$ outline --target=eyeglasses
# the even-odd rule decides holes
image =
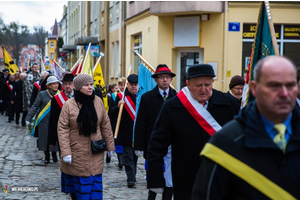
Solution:
[[[171,79],[171,76],[159,76],[161,77],[157,77],[157,78],[162,80],[166,78],[167,80]]]
[[[243,88],[234,88],[236,87],[232,88],[237,91],[243,91]]]

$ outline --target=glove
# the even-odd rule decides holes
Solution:
[[[29,125],[31,123],[29,121],[25,121],[26,125]]]
[[[135,155],[139,157],[142,157],[143,155],[143,151],[135,150]]]
[[[163,193],[164,189],[165,188],[152,188],[148,189],[156,193],[161,193],[159,194]]]
[[[72,156],[70,155],[63,157],[63,161],[70,164],[71,166]]]
[[[111,157],[112,156],[114,151],[108,151],[107,153],[108,157]]]

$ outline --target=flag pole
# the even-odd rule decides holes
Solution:
[[[135,55],[139,57],[143,63],[145,63],[148,68],[153,73],[155,73],[155,69],[140,55],[137,51],[132,50],[132,51],[134,54]],[[170,87],[176,91],[177,93],[177,91],[174,86],[173,87],[170,83]]]
[[[73,71],[78,64],[82,58],[84,56],[81,55],[79,59],[78,59],[74,65],[70,70],[71,71]]]
[[[76,71],[76,75],[80,73],[79,69],[80,71],[82,67],[81,63],[82,65],[83,59],[82,57],[78,65],[78,67]]]
[[[278,47],[277,43],[276,36],[274,28],[273,21],[271,15],[270,6],[268,1],[266,1],[264,2],[265,6],[268,20],[269,28],[271,33],[271,37],[274,50],[274,54],[277,55],[279,55]]]
[[[102,57],[104,56],[104,53],[100,52],[100,54],[99,58],[98,58],[96,63],[92,71],[93,74],[95,70]]]
[[[54,60],[53,60],[58,67],[64,72],[66,71]]]
[[[90,42],[85,56],[84,61],[82,66],[84,67],[87,59],[87,56],[90,50],[91,44]],[[83,69],[82,67],[80,74],[81,73]]]
[[[122,113],[123,111],[124,104],[123,103],[120,105],[117,121],[115,131],[114,138],[116,139],[118,135],[120,125]],[[126,91],[128,81],[126,77],[125,87],[124,89],[124,93],[122,99],[123,100],[124,100],[125,94],[125,89]],[[130,75],[132,70],[131,69],[130,67],[129,70],[127,78],[129,75]]]
[[[40,53],[39,56],[41,64],[41,71],[46,71],[42,58],[42,55]]]

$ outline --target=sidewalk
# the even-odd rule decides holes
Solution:
[[[61,193],[60,186],[60,177],[59,162],[55,164],[51,159],[47,166],[42,161],[44,154],[42,151],[38,151],[36,147],[36,140],[32,137],[28,137],[27,129],[20,125],[16,125],[14,121],[7,123],[7,117],[0,115],[0,186],[2,190],[0,192],[0,199],[20,199],[29,200],[40,199],[47,200],[45,199],[54,200],[52,199],[62,200],[71,199],[68,195]],[[108,200],[146,200],[148,193],[144,179],[145,174],[144,165],[144,159],[138,159],[137,175],[136,178],[137,180],[135,188],[127,188],[126,177],[124,167],[120,172],[117,168],[117,155],[114,153],[110,163],[104,163],[103,180],[103,199]],[[161,199],[161,195],[157,195],[157,199]]]

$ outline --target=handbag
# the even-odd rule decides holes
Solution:
[[[98,140],[92,141],[91,139],[91,145],[92,153],[94,154],[103,152],[109,150],[107,149],[107,145],[105,141],[106,140]]]

